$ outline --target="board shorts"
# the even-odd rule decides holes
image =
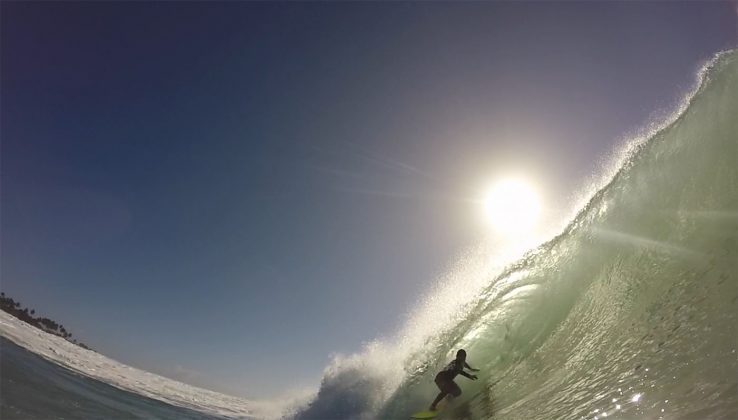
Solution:
[[[445,375],[443,371],[436,376],[435,381],[436,384],[441,391],[454,396],[455,397],[461,395],[461,390],[457,384],[453,380],[449,375]]]

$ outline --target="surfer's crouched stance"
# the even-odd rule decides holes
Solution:
[[[455,397],[461,396],[461,390],[457,384],[453,381],[456,375],[460,374],[472,380],[476,380],[478,376],[469,374],[463,370],[465,367],[474,372],[479,371],[466,364],[466,353],[464,349],[457,350],[456,359],[451,362],[435,376],[435,382],[441,391],[430,406],[430,411],[436,411],[436,405],[445,397],[450,394]]]

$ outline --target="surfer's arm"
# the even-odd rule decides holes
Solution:
[[[475,380],[477,379],[477,376],[475,375],[471,375],[468,373],[462,370],[460,373],[462,375],[470,379]]]
[[[475,369],[473,368],[465,362],[465,364],[464,362],[465,368],[469,369],[469,370],[474,372],[479,371],[479,369]]]

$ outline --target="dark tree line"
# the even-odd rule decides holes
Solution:
[[[86,349],[90,349],[88,346],[72,338],[72,333],[67,331],[64,326],[48,318],[42,317],[34,317],[35,313],[35,309],[21,308],[21,303],[9,297],[6,297],[4,292],[0,292],[0,309],[33,326],[44,331],[61,337],[77,345]]]

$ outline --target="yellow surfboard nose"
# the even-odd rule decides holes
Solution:
[[[439,410],[433,411],[429,410],[425,410],[416,413],[411,416],[411,418],[416,419],[428,419],[436,417],[439,413],[440,412]]]

